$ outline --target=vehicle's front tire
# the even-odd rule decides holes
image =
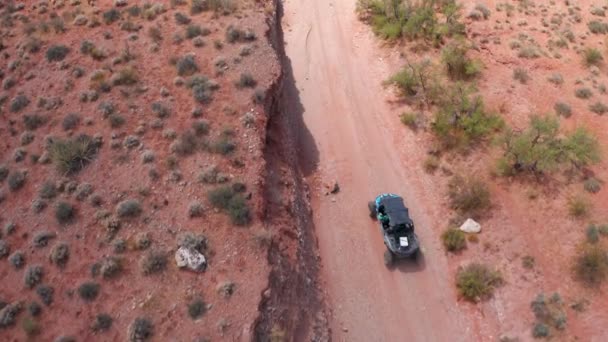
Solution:
[[[391,251],[387,249],[384,253],[384,260],[385,266],[389,267],[393,265],[395,256],[394,255]]]
[[[369,203],[368,201],[368,206],[370,218],[375,219],[376,219],[377,215],[375,202],[374,201],[370,201]]]

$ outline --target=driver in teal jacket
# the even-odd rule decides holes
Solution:
[[[385,229],[389,228],[389,224],[390,220],[388,215],[386,214],[384,205],[380,205],[378,208],[378,210],[377,219],[381,222],[384,229]]]

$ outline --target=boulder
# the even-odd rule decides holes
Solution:
[[[470,218],[468,218],[460,227],[459,229],[464,232],[467,233],[478,233],[481,231],[481,227],[479,223]]]
[[[187,268],[196,272],[201,272],[205,270],[206,266],[206,260],[205,256],[194,248],[180,247],[175,254],[175,260],[178,267],[181,268],[187,267]]]

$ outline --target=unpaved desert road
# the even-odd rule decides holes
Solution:
[[[331,328],[334,341],[469,341],[478,340],[466,318],[457,305],[452,276],[448,274],[445,256],[438,246],[438,237],[423,227],[433,221],[424,207],[430,205],[417,197],[423,189],[411,179],[413,167],[395,149],[395,125],[400,125],[386,102],[381,82],[388,72],[379,57],[377,42],[366,26],[357,20],[355,12],[356,0],[285,0],[283,25],[286,53],[292,69],[297,94],[292,94],[295,108],[303,112],[303,120],[318,149],[318,167],[311,176],[325,181],[338,180],[341,190],[336,196],[324,196],[318,188],[313,195],[314,222],[322,260],[322,279],[331,309]],[[367,211],[367,201],[382,192],[394,192],[403,195],[413,215],[424,250],[424,257],[417,263],[405,261],[391,271],[383,265],[384,245],[376,222],[370,220]],[[307,164],[316,157],[305,151]]]

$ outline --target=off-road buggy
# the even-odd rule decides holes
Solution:
[[[392,265],[396,259],[409,258],[415,259],[419,253],[419,242],[414,230],[414,224],[412,220],[409,216],[408,210],[400,196],[393,194],[380,194],[375,200],[368,203],[370,215],[373,219],[381,219],[385,222],[380,222],[380,227],[387,250],[384,255],[385,264],[388,266]]]

